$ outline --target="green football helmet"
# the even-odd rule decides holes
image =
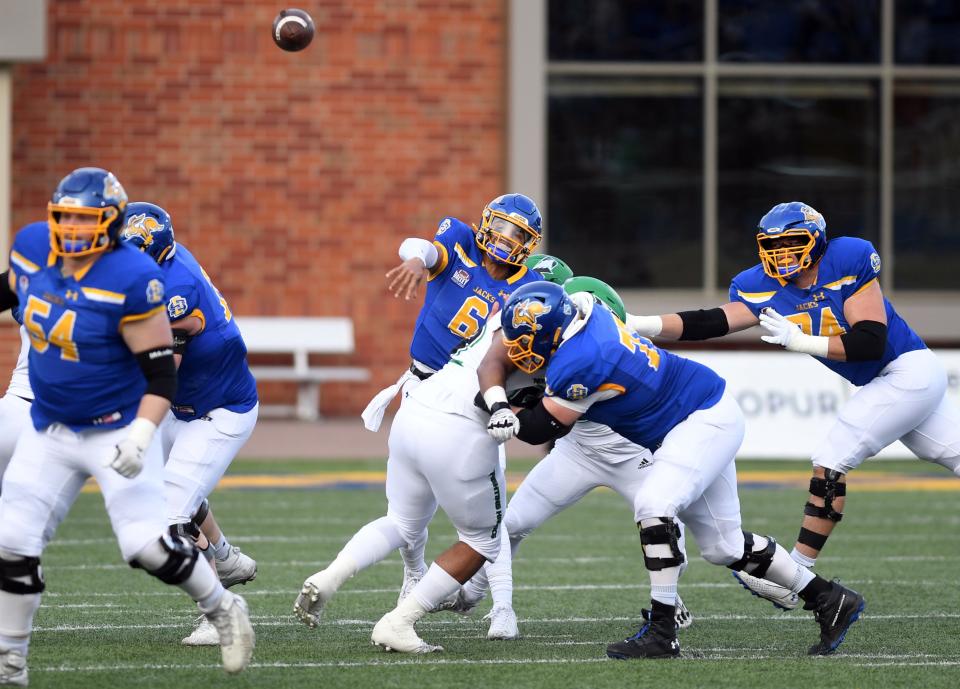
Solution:
[[[580,292],[587,292],[606,305],[622,322],[626,321],[626,309],[624,303],[615,290],[606,283],[596,278],[585,276],[578,276],[567,279],[562,285],[564,290],[568,295]]]
[[[535,254],[530,256],[525,262],[525,266],[530,270],[540,273],[544,279],[555,284],[562,286],[565,281],[573,277],[573,272],[565,262],[555,256],[544,254]]]

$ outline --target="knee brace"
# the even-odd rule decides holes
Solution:
[[[185,539],[191,543],[195,544],[199,538],[200,532],[198,525],[192,521],[190,522],[173,524],[169,525],[168,530],[171,537]]]
[[[804,515],[827,519],[836,523],[841,521],[843,514],[833,509],[833,500],[838,497],[846,496],[846,484],[838,482],[845,475],[837,470],[825,469],[825,478],[812,477],[810,482],[809,491],[811,495],[823,498],[824,502],[823,508],[808,501],[804,507]]]
[[[45,583],[40,565],[40,559],[35,557],[0,556],[0,590],[19,595],[38,594],[43,592],[45,588]]]
[[[199,529],[209,513],[209,503],[207,499],[204,499],[201,503],[197,511],[190,521]]]
[[[754,551],[754,533],[744,531],[744,554],[741,559],[726,566],[735,571],[741,571],[759,578],[763,578],[772,563],[776,550],[776,542],[773,537],[767,536],[768,543],[762,550]]]
[[[130,567],[143,569],[165,583],[175,585],[186,581],[190,576],[195,566],[199,556],[199,550],[187,540],[180,537],[163,534],[158,541],[147,546],[130,563]]]
[[[680,531],[675,521],[664,517],[645,519],[638,524],[641,541],[643,549],[645,566],[650,571],[659,571],[666,568],[681,566],[685,560],[679,545]],[[670,552],[670,557],[660,557],[653,554],[666,552]],[[660,523],[644,526],[643,522],[654,522],[659,521]]]

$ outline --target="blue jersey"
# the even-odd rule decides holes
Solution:
[[[744,303],[757,317],[763,308],[771,307],[783,316],[800,325],[805,335],[832,336],[849,332],[850,326],[844,316],[844,302],[878,280],[881,269],[880,257],[870,242],[859,238],[839,237],[829,241],[819,264],[816,283],[808,288],[799,288],[791,282],[767,276],[760,264],[737,275],[730,285],[730,300]],[[816,357],[820,362],[855,385],[861,386],[873,380],[887,364],[903,353],[925,348],[923,341],[896,312],[890,302],[884,298],[887,326],[887,341],[883,358],[872,361],[848,362]]]
[[[258,400],[255,380],[250,371],[246,361],[247,350],[238,327],[227,304],[198,262],[182,244],[177,244],[173,257],[161,264],[166,285],[168,315],[174,328],[178,320],[191,316],[198,317],[202,324],[202,330],[188,341],[178,371],[178,388],[171,410],[179,420],[191,420],[202,416],[214,409],[221,408],[240,413],[248,411],[255,406]]]
[[[539,274],[522,266],[506,280],[495,280],[482,265],[485,254],[477,244],[472,229],[460,220],[448,217],[440,223],[434,241],[439,254],[438,261],[430,273],[424,304],[417,318],[410,348],[411,357],[435,370],[442,368],[448,361],[453,350],[480,331],[497,302],[501,309],[512,291],[524,284],[543,279]]]
[[[672,429],[695,411],[712,407],[722,397],[726,382],[710,368],[657,347],[649,340],[630,331],[603,305],[595,304],[582,328],[562,342],[548,363],[546,373],[546,395],[571,403],[575,408],[590,396],[607,391],[620,394],[593,403],[584,414],[585,419],[608,426],[632,442],[650,448],[657,448]]]
[[[122,338],[121,329],[125,324],[150,317],[164,309],[164,285],[160,269],[153,260],[133,247],[123,244],[102,254],[89,266],[69,277],[62,276],[61,264],[50,251],[49,229],[45,221],[24,226],[15,238],[10,259],[24,325],[30,337],[29,378],[35,397],[31,412],[34,428],[41,430],[54,423],[62,423],[75,431],[126,426],[133,420],[146,387],[146,382],[138,363]]]

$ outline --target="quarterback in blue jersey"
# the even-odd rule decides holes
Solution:
[[[171,410],[160,426],[161,444],[165,461],[164,476],[168,522],[176,533],[196,541],[215,568],[224,586],[251,581],[256,575],[256,562],[230,545],[217,524],[206,500],[256,425],[258,406],[256,384],[247,364],[245,344],[228,305],[203,268],[183,244],[176,241],[172,219],[165,209],[151,203],[130,202],[121,238],[151,257],[160,267],[166,287],[166,309],[174,339],[174,357],[178,367],[178,384]],[[183,642],[188,645],[217,645],[216,628],[203,619],[195,632]],[[209,537],[209,546],[201,531]]]
[[[642,334],[670,339],[702,340],[760,325],[766,342],[811,355],[860,389],[843,405],[838,419],[812,455],[813,472],[802,525],[792,555],[801,565],[812,567],[843,512],[847,473],[894,441],[901,440],[918,458],[941,465],[960,476],[960,410],[946,398],[947,377],[943,366],[882,294],[878,278],[881,272],[881,258],[869,241],[852,237],[828,239],[825,218],[806,203],[792,202],[775,205],[760,221],[756,237],[761,263],[737,275],[730,285],[729,302],[715,309],[630,318],[628,323]],[[744,584],[758,593],[749,577],[741,578]]]
[[[388,288],[397,297],[414,298],[422,282],[427,281],[426,297],[416,321],[410,347],[411,365],[395,383],[377,394],[362,413],[364,424],[371,431],[378,431],[387,407],[399,391],[406,398],[415,386],[445,365],[456,348],[479,333],[490,315],[502,305],[512,290],[524,284],[541,279],[540,275],[526,266],[525,262],[542,238],[542,217],[534,201],[523,194],[512,193],[499,196],[488,203],[482,211],[480,226],[470,226],[454,217],[446,217],[440,222],[432,242],[421,238],[407,238],[400,244],[399,253],[402,262],[387,273]],[[415,584],[426,569],[423,553],[427,535],[425,531],[422,538],[401,549],[405,572],[401,597]]]
[[[59,184],[48,207],[48,221],[29,224],[16,234],[11,252],[8,288],[15,296],[30,338],[29,379],[35,398],[31,408],[32,425],[22,431],[6,473],[0,503],[0,674],[0,684],[27,684],[26,658],[33,620],[44,586],[39,558],[89,476],[97,479],[124,560],[187,592],[221,631],[224,669],[240,672],[250,660],[254,640],[244,600],[226,591],[208,567],[195,567],[199,554],[194,544],[169,534],[163,519],[164,503],[160,447],[154,433],[167,412],[176,389],[171,333],[164,306],[164,283],[160,269],[149,258],[118,241],[127,206],[127,195],[114,174],[98,168],[80,168],[67,175]]]
[[[684,558],[678,544],[678,517],[694,535],[707,561],[771,581],[790,589],[806,601],[820,625],[820,641],[809,649],[810,654],[832,654],[863,609],[864,599],[853,591],[820,578],[798,564],[771,538],[742,530],[734,459],[743,437],[744,416],[722,378],[707,367],[660,349],[630,329],[606,307],[585,292],[568,296],[560,286],[545,282],[517,289],[508,300],[502,315],[502,339],[495,339],[477,373],[483,397],[491,413],[487,432],[501,443],[514,435],[534,445],[565,435],[580,417],[605,425],[633,443],[653,449],[653,461],[644,490],[636,495],[634,506],[646,566],[650,574],[652,598],[650,620],[635,636],[608,646],[607,655],[620,659],[674,657],[680,654],[675,622],[677,583]],[[530,374],[545,369],[546,394],[538,406],[514,412],[503,390],[506,374],[515,367]]]

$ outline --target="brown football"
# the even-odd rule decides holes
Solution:
[[[273,23],[273,39],[277,46],[286,51],[293,52],[302,50],[310,44],[315,34],[315,25],[309,14],[303,10],[295,8],[289,8],[280,11]]]

